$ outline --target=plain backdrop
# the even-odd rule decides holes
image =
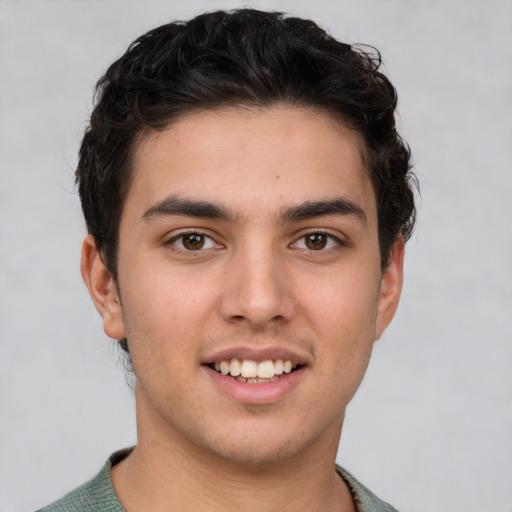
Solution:
[[[405,292],[395,321],[377,345],[365,380],[348,410],[338,460],[373,491],[403,512],[512,512],[512,3],[508,1],[416,1],[412,0],[296,1],[246,1],[246,5],[312,18],[341,40],[373,44],[383,52],[385,69],[399,91],[400,128],[411,147],[422,190],[416,234],[407,246]],[[0,512],[28,511],[52,501],[95,474],[112,451],[135,443],[134,405],[115,346],[106,336],[79,276],[79,246],[85,233],[73,180],[77,150],[91,107],[93,86],[108,65],[142,32],[171,20],[188,18],[205,10],[241,6],[231,1],[0,0]]]

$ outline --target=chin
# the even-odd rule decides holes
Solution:
[[[255,424],[247,423],[237,428],[231,428],[219,435],[215,440],[210,438],[206,444],[213,455],[227,463],[235,464],[256,470],[262,468],[294,461],[304,456],[310,451],[321,449],[320,445],[327,441],[337,446],[340,428],[333,429],[332,433],[324,431],[318,432],[290,428],[289,424],[280,422],[279,425],[272,425],[273,428],[264,428]]]
[[[257,470],[260,468],[265,468],[291,460],[296,456],[302,452],[299,446],[291,442],[281,444],[274,442],[270,443],[266,442],[248,442],[247,441],[235,444],[231,443],[229,447],[223,447],[219,446],[212,450],[217,457],[222,459],[227,463],[234,464]]]

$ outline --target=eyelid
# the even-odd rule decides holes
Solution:
[[[338,231],[335,235],[331,230],[324,228],[315,228],[313,229],[307,229],[300,232],[295,236],[295,240],[289,245],[292,247],[296,246],[299,241],[304,241],[306,237],[315,234],[319,234],[327,236],[330,240],[335,242],[337,248],[342,247],[348,247],[349,243],[341,236]],[[302,249],[314,252],[323,252],[327,251],[331,249],[335,249],[335,247],[329,247],[316,250],[310,249],[306,247]]]
[[[197,229],[185,229],[177,233],[173,233],[169,238],[164,239],[164,245],[171,246],[180,251],[185,252],[199,252],[210,249],[216,247],[220,248],[224,246],[216,240],[211,234],[205,232],[204,230],[195,228]],[[205,238],[210,240],[214,247],[209,247],[197,249],[196,251],[188,249],[184,247],[180,247],[175,243],[179,240],[190,235],[198,235]]]

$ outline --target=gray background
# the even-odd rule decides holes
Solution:
[[[282,10],[314,19],[344,41],[372,43],[383,52],[386,69],[400,93],[400,126],[413,151],[422,190],[417,231],[408,246],[405,289],[397,317],[375,349],[369,372],[349,409],[338,459],[370,488],[404,512],[512,512],[512,170],[512,3],[508,1],[248,1],[249,6]],[[139,33],[175,18],[187,18],[204,10],[241,5],[231,1],[0,1],[0,511],[25,511],[47,503],[94,474],[112,451],[135,442],[134,407],[113,343],[107,339],[79,276],[79,251],[84,229],[72,176],[79,141],[90,109],[93,85],[107,67]]]

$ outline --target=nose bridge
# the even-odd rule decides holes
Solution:
[[[265,327],[270,322],[289,320],[293,314],[294,307],[290,288],[285,277],[286,273],[284,261],[282,256],[265,237],[256,237],[239,246],[234,252],[232,263],[227,279],[222,301],[222,314],[229,321],[246,319],[255,329]]]

